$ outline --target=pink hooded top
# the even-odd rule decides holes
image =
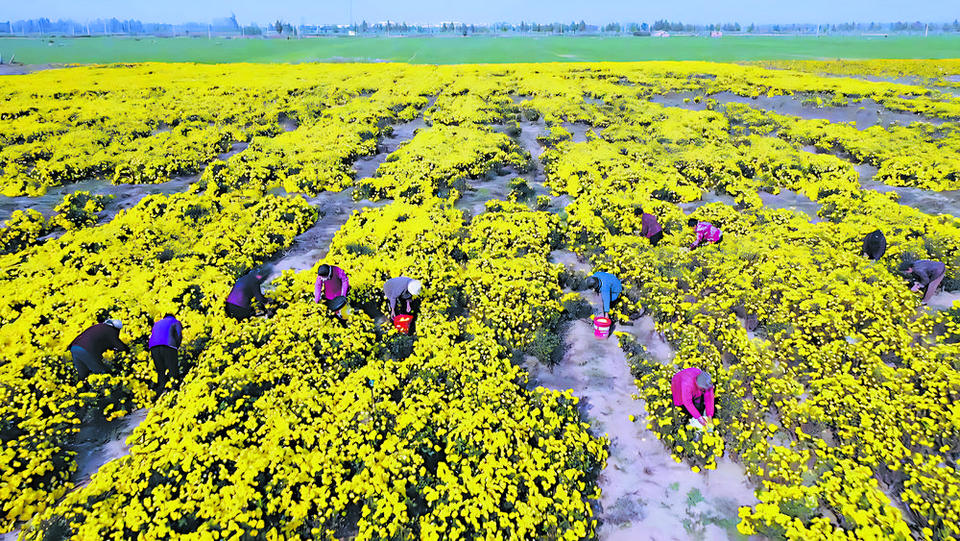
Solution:
[[[318,277],[315,286],[315,302],[319,303],[323,299],[330,300],[340,296],[346,296],[349,289],[349,282],[346,273],[340,268],[336,266],[331,266],[331,278],[325,279]]]
[[[722,234],[720,229],[708,222],[698,222],[695,228],[696,240],[691,246],[691,248],[697,247],[704,242],[714,243],[719,241]]]
[[[696,383],[697,376],[702,372],[699,368],[692,367],[677,372],[673,377],[671,383],[673,402],[675,406],[683,406],[694,418],[699,419],[701,415],[694,406],[693,399],[703,395],[705,410],[703,416],[712,417],[714,413],[714,389],[710,389],[705,392],[698,387]]]

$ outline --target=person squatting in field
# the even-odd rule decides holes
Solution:
[[[700,423],[700,425],[706,427],[714,414],[714,386],[709,373],[698,368],[692,367],[678,371],[672,378],[671,387],[674,406],[679,407],[693,419]]]
[[[238,279],[228,296],[225,303],[225,307],[227,315],[237,320],[242,320],[252,317],[255,313],[252,305],[253,299],[265,306],[269,303],[261,291],[261,285],[269,273],[269,268],[261,267],[250,272]]]
[[[886,248],[886,239],[882,232],[878,229],[870,233],[864,238],[862,248],[862,254],[872,260],[877,261],[884,255]]]
[[[68,347],[71,354],[74,366],[81,380],[86,379],[90,373],[102,374],[107,372],[107,368],[102,362],[103,353],[108,349],[116,351],[129,351],[128,346],[119,339],[119,333],[123,323],[116,319],[107,319],[105,322],[93,325],[84,331],[74,339]]]
[[[612,303],[618,299],[623,290],[621,282],[615,275],[604,272],[596,272],[586,280],[586,286],[593,290],[601,296],[602,308],[602,316],[607,318],[610,311]]]
[[[932,298],[944,277],[946,272],[946,267],[944,263],[936,261],[920,259],[913,262],[904,262],[899,267],[899,271],[906,277],[912,280],[911,291],[918,292],[922,286],[925,288],[923,298],[921,302],[925,304]]]
[[[183,327],[173,314],[167,314],[154,323],[148,345],[157,373],[156,390],[158,394],[164,392],[167,384],[171,379],[179,378],[178,353],[182,340]]]
[[[694,227],[694,231],[696,236],[695,240],[690,246],[690,250],[707,243],[712,243],[719,244],[722,240],[722,231],[711,223],[698,221],[696,218],[690,218],[687,223],[689,227]]]
[[[422,282],[408,277],[401,276],[387,280],[383,285],[384,294],[389,306],[391,320],[393,320],[399,312],[403,314],[412,315],[413,309],[411,302],[413,298],[419,294],[422,288]],[[401,306],[398,310],[399,301],[404,301],[405,309]]]
[[[637,207],[634,210],[635,215],[641,218],[641,228],[640,235],[648,239],[651,245],[652,246],[656,246],[663,237],[663,231],[656,216],[643,212],[642,208]]]
[[[324,264],[318,267],[318,274],[315,286],[315,302],[319,303],[324,300],[337,322],[343,324],[343,319],[341,313],[342,306],[345,304],[347,294],[349,290],[349,281],[346,273],[340,267]]]

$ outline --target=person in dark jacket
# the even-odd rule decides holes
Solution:
[[[107,350],[121,351],[125,352],[130,350],[119,338],[119,333],[123,323],[116,319],[108,319],[103,323],[95,324],[84,331],[74,339],[68,347],[71,354],[74,366],[81,380],[85,380],[90,373],[102,374],[107,372],[107,368],[102,362],[103,353]]]
[[[926,304],[935,293],[941,282],[945,276],[946,268],[945,263],[929,260],[917,260],[913,262],[905,262],[900,265],[899,270],[907,278],[912,280],[911,291],[918,292],[921,287],[925,288],[922,303]]]
[[[156,393],[162,393],[168,381],[179,377],[178,356],[178,351],[182,341],[182,324],[171,314],[167,314],[162,318],[154,323],[148,345],[157,372]]]
[[[265,307],[268,303],[261,290],[261,285],[269,273],[269,268],[263,267],[245,274],[237,281],[226,300],[225,306],[227,315],[237,320],[242,320],[252,317],[255,312],[251,303],[255,300]]]
[[[884,255],[886,248],[886,239],[882,232],[878,229],[870,233],[864,238],[862,248],[862,253],[870,259],[876,261],[880,259]]]
[[[652,246],[656,246],[663,237],[663,231],[656,216],[652,214],[646,213],[640,208],[635,208],[634,213],[641,218],[641,228],[640,235],[648,239],[651,245]]]

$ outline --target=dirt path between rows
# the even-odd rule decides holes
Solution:
[[[604,340],[595,339],[591,323],[581,320],[572,323],[566,331],[565,342],[568,348],[561,362],[552,369],[529,356],[525,363],[531,383],[560,391],[571,389],[580,399],[581,412],[596,437],[605,435],[610,438],[609,459],[598,480],[601,493],[597,518],[601,521],[597,536],[605,541],[716,539],[737,539],[738,507],[757,503],[753,489],[748,483],[741,467],[726,458],[719,460],[717,470],[694,474],[685,463],[676,463],[666,448],[646,426],[647,422],[643,401],[633,397],[638,391],[623,351],[614,337]],[[617,330],[634,335],[656,359],[666,362],[673,358],[673,351],[656,330],[651,317],[643,317],[629,326],[621,326]],[[587,266],[574,260],[569,252],[556,252],[553,259],[581,271]],[[595,295],[586,297],[596,305],[600,299]]]

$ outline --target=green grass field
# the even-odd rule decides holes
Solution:
[[[429,64],[541,62],[679,60],[739,61],[789,59],[960,58],[960,35],[925,37],[798,37],[740,36],[715,39],[700,37],[649,38],[645,37],[571,37],[557,36],[535,37],[398,37],[394,38],[342,37],[304,39],[144,38],[62,38],[40,39],[0,38],[0,54],[6,62],[13,54],[17,62],[26,64],[135,62],[152,61],[217,63],[238,62],[371,61],[377,60]]]

